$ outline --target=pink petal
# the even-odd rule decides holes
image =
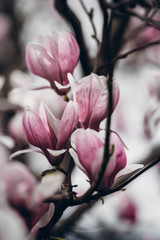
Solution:
[[[145,166],[142,164],[130,164],[125,167],[125,168],[118,172],[115,178],[114,183],[112,186],[112,188],[114,188],[118,186],[124,182],[132,176],[137,173],[137,171],[143,168]]]
[[[91,119],[90,117],[89,127],[98,131],[99,129],[99,125],[101,121],[107,117],[108,117],[108,91],[107,87],[104,87],[101,92],[99,96],[92,112]],[[116,81],[113,81],[113,105],[112,112],[113,112],[118,103],[119,99],[119,87]]]
[[[69,101],[66,107],[61,120],[59,128],[59,134],[57,146],[57,150],[60,149],[64,149],[75,127],[79,119],[77,108],[77,106],[74,102],[70,101]]]
[[[89,129],[85,130],[83,129],[77,129],[75,135],[76,149],[79,160],[85,169],[89,178],[92,178],[92,167],[93,161],[98,150],[103,144],[99,137],[96,135],[94,130]]]
[[[69,83],[65,85],[63,85],[59,83],[56,81],[54,81],[54,83],[58,90],[59,88],[60,92],[61,90],[65,90],[65,92],[69,92],[68,91],[70,88],[70,83]]]
[[[68,150],[66,149],[56,150],[48,149],[47,150],[51,155],[55,157],[59,156],[63,154]]]
[[[18,207],[22,204],[27,207],[31,204],[32,198],[32,192],[36,185],[36,180],[35,178],[24,165],[18,162],[10,162],[3,170],[3,171],[0,176],[0,181],[4,183],[5,187],[6,194],[12,203]]]
[[[56,138],[57,140],[58,138],[58,134],[60,122],[60,120],[55,117],[50,110],[46,105],[44,105],[47,118],[49,126],[50,126],[50,130],[51,128],[54,133]]]
[[[79,81],[78,82],[76,86],[76,100],[79,106],[80,114],[80,120],[83,124],[86,129],[89,125],[89,122],[96,104],[97,100],[98,100],[101,93],[105,87],[106,78],[103,76],[99,76],[95,74],[92,73],[92,74],[88,76],[83,78]],[[102,103],[105,105],[105,102]]]
[[[29,70],[33,73],[50,81],[52,87],[54,87],[54,80],[60,81],[59,74],[59,67],[57,62],[53,57],[42,45],[35,43],[28,43],[26,49],[26,63]]]
[[[20,150],[15,152],[11,155],[10,155],[9,159],[11,160],[16,157],[20,155],[25,153],[38,152],[42,154],[43,154],[42,150],[41,150],[37,148],[31,148],[33,149],[28,149]]]
[[[69,152],[73,159],[77,167],[81,170],[86,174],[87,174],[86,170],[85,169],[80,162],[77,154],[76,151],[71,148],[70,147]]]
[[[42,103],[41,103],[38,110],[38,113],[47,132],[51,142],[53,150],[56,147],[57,139],[56,135],[54,131],[58,131],[57,129],[59,120],[54,117],[54,116],[49,109],[49,108]],[[50,122],[54,127],[54,130],[51,125],[50,127]],[[49,119],[48,117],[49,115]],[[55,125],[57,126],[54,126]]]
[[[98,131],[99,129],[99,125],[102,120],[106,118],[107,114],[106,104],[107,102],[107,94],[108,96],[107,90],[105,87],[101,92],[99,98],[98,98],[91,115],[89,123],[89,127],[92,129],[94,129]]]
[[[42,215],[40,211],[39,216],[36,217],[40,219],[39,220],[33,228],[32,231],[32,233],[36,235],[37,234],[39,229],[47,225],[53,216],[55,211],[55,205],[52,203],[47,205],[49,205],[48,211],[47,209],[46,213],[44,210],[43,212],[44,214]]]
[[[111,187],[114,181],[116,174],[126,166],[127,161],[125,152],[123,144],[117,134],[116,134],[112,132],[110,135],[110,148],[114,147],[114,150],[112,155],[109,159],[106,170],[105,171],[104,176],[99,187],[99,190],[107,189]],[[104,152],[104,147],[101,147],[96,153],[92,166],[91,182],[93,180],[99,170],[101,164],[103,160]]]
[[[66,73],[70,72],[72,73],[77,64],[80,52],[79,47],[75,38],[72,33],[64,31],[60,33],[58,39],[58,55],[60,67],[62,72],[66,72]]]
[[[104,182],[102,184],[106,185],[107,188],[111,187],[114,181],[116,174],[126,166],[127,162],[127,160],[125,150],[123,144],[117,134],[116,134],[112,132],[110,138],[111,138],[110,142],[110,146],[114,146],[114,151],[112,155],[109,160],[109,161],[105,174]]]
[[[27,139],[29,143],[42,149],[42,150],[48,148],[52,148],[51,142],[50,141],[49,136],[46,129],[45,128],[42,122],[42,121],[38,115],[32,111],[28,109],[29,110],[25,110],[23,117],[23,125],[25,134]]]
[[[119,87],[117,81],[114,80],[112,84],[113,84],[113,110],[112,110],[113,112],[116,107],[118,103],[120,95]]]
[[[49,35],[44,37],[43,44],[44,46],[47,50],[54,58],[54,60],[55,58],[57,62],[58,60],[58,43],[57,45],[58,39],[58,35],[55,31],[52,37],[50,36]]]

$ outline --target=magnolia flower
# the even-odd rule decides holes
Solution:
[[[34,191],[36,187],[36,180],[35,178],[24,165],[18,162],[10,162],[5,165],[1,170],[0,175],[0,180],[2,184],[3,182],[6,197],[11,201],[14,206],[19,208],[23,206],[24,207],[28,209],[28,210],[32,208],[38,200],[34,197]]]
[[[60,189],[63,179],[61,175],[55,174],[43,177],[41,182],[39,184],[35,177],[26,167],[26,166],[19,162],[13,161],[15,162],[7,162],[1,166],[0,171],[0,213],[3,209],[7,209],[3,212],[9,211],[11,203],[12,208],[20,219],[27,224],[25,227],[32,231],[35,235],[39,229],[39,228],[43,227],[49,223],[54,214],[55,208],[54,204],[44,203],[46,199],[52,196]],[[0,223],[0,230],[2,225]]]
[[[134,200],[128,196],[123,196],[123,198],[120,198],[118,201],[118,210],[117,208],[118,214],[120,219],[126,221],[131,224],[133,224],[137,222],[138,218],[138,211],[137,206]]]
[[[91,74],[87,76],[80,79],[79,81],[75,82],[71,74],[68,74],[68,76],[71,86],[73,94],[73,98],[77,103],[79,110],[80,120],[79,118],[80,126],[82,127],[86,129],[86,128],[90,128],[95,130],[98,131],[100,122],[105,119],[108,115],[107,116],[109,104],[108,103],[108,92],[107,81],[105,76],[99,76],[93,73],[91,73]],[[114,79],[113,84],[113,106],[112,111],[114,110],[118,102],[119,98],[119,88],[117,83]]]
[[[46,79],[50,82],[52,88],[54,88],[57,92],[62,94],[68,92],[69,88],[67,89],[63,89],[59,90],[55,84],[55,81],[62,85],[62,86],[68,84],[67,74],[68,72],[72,73],[77,64],[79,56],[79,47],[72,33],[65,31],[59,33],[54,33],[53,37],[49,36],[39,39],[39,42],[31,42],[27,44],[26,51],[26,63],[29,70],[36,75],[37,75]]]
[[[74,149],[70,149],[70,153],[72,156],[77,166],[87,175],[91,182],[93,182],[97,173],[100,168],[102,161],[104,153],[104,139],[100,135],[100,134],[93,130],[89,129],[83,130],[85,129],[78,129],[72,134],[71,139],[71,144]],[[125,169],[127,161],[126,155],[123,144],[121,140],[116,133],[112,132],[110,134],[110,147],[111,155],[107,167],[105,171],[104,176],[99,187],[99,190],[109,189],[116,183],[116,179],[121,177],[123,175],[127,174],[133,170],[127,168],[126,172],[121,169]],[[142,166],[136,166],[137,168]]]
[[[69,139],[78,121],[78,115],[77,108],[76,104],[71,101],[70,100],[67,104],[61,119],[61,121],[54,116],[47,106],[41,104],[39,108],[39,113],[36,113],[29,109],[26,110],[23,117],[23,122],[24,132],[27,139],[29,143],[41,149],[37,151],[45,155],[51,165],[59,165],[62,160],[62,155],[67,151]]]

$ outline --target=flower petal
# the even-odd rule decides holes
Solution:
[[[50,81],[52,87],[54,87],[54,83],[53,80],[55,80],[60,81],[59,74],[59,67],[57,62],[53,57],[45,48],[43,45],[36,43],[28,43],[26,49],[26,63],[29,70],[33,73]]]
[[[112,186],[112,189],[117,187],[131,177],[135,174],[141,169],[145,166],[142,164],[130,164],[126,166],[123,170],[119,171],[115,178],[114,183]]]
[[[71,148],[70,147],[69,152],[73,159],[77,167],[85,173],[87,174],[86,170],[85,169],[80,162],[78,158],[78,156],[76,152],[76,151]]]
[[[52,146],[47,131],[44,126],[41,119],[37,114],[32,111],[28,109],[26,110],[25,111],[23,117],[23,125],[25,134],[27,139],[29,143],[42,149],[42,150],[48,148],[52,148]]]
[[[63,85],[56,81],[54,81],[55,86],[60,90],[68,90],[70,87],[70,83],[69,83],[65,85]]]
[[[77,82],[76,87],[76,100],[78,104],[80,113],[80,120],[83,124],[85,129],[86,128],[89,127],[89,122],[91,117],[97,101],[101,93],[105,87],[106,78],[103,76],[99,76],[93,73],[88,76],[84,77]],[[105,105],[105,104],[106,101],[102,103]]]
[[[11,160],[16,157],[22,154],[26,153],[37,152],[43,154],[43,151],[41,149],[37,148],[34,148],[30,149],[26,149],[17,151],[10,155],[9,159]]]
[[[76,125],[79,119],[77,108],[77,106],[75,102],[69,101],[65,109],[60,123],[59,130],[59,136],[58,138],[57,149],[60,149],[65,147]]]
[[[77,64],[80,52],[79,47],[75,38],[72,33],[65,31],[64,31],[60,33],[58,39],[58,56],[60,67],[62,71],[67,73],[70,72],[72,73],[74,69]]]
[[[92,167],[93,161],[98,150],[103,144],[100,138],[96,135],[94,130],[89,129],[85,130],[83,129],[79,129],[75,131],[75,139],[76,149],[79,160],[80,163],[82,164],[86,171],[89,178],[92,179]]]
[[[48,149],[47,150],[52,156],[56,157],[63,154],[68,150],[66,149],[56,150]]]
[[[55,117],[50,110],[45,104],[44,106],[47,117],[48,122],[50,127],[54,133],[56,138],[58,139],[58,133],[60,122],[60,120]]]

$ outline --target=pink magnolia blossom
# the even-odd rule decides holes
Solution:
[[[64,31],[60,33],[54,33],[53,37],[49,36],[39,39],[39,42],[31,42],[27,44],[26,51],[26,63],[29,70],[36,75],[37,75],[46,79],[50,82],[52,88],[54,88],[57,92],[62,94],[67,92],[70,89],[63,89],[59,90],[55,85],[55,81],[62,85],[62,86],[68,84],[67,74],[68,72],[72,73],[77,64],[79,56],[79,47],[72,33]]]
[[[15,162],[7,162],[1,166],[0,171],[0,212],[5,206],[6,211],[10,211],[10,203],[17,216],[26,223],[26,229],[31,230],[34,235],[38,232],[39,228],[43,227],[48,224],[54,214],[55,208],[54,204],[44,203],[45,200],[50,197],[57,192],[60,188],[63,180],[61,176],[54,174],[47,176],[43,177],[41,182],[39,184],[35,177],[29,170],[26,166],[19,162],[13,161]],[[0,228],[1,230],[1,223]]]
[[[137,222],[138,218],[138,211],[137,206],[134,200],[131,198],[127,196],[123,196],[123,198],[121,199],[119,199],[118,204],[118,209],[119,217],[120,219],[125,221],[131,224],[133,224]]]
[[[106,118],[107,117],[108,107],[107,99],[108,97],[108,89],[107,85],[106,78],[105,76],[99,76],[93,73],[91,73],[91,74],[85,77],[84,77],[74,84],[75,85],[73,89],[72,90],[74,93],[76,99],[75,99],[78,105],[79,109],[80,119],[80,123],[81,127],[85,128],[85,129],[89,127],[90,128],[98,131],[100,122]],[[118,85],[116,81],[113,81],[113,107],[112,111],[114,110],[118,102],[119,98],[119,89]],[[67,77],[71,78],[71,75]]]
[[[4,184],[5,194],[10,201],[11,201],[14,206],[19,208],[23,206],[29,210],[36,203],[37,199],[33,197],[34,195],[34,191],[36,187],[36,180],[35,178],[24,165],[18,162],[11,162],[5,165],[0,173],[0,182]]]
[[[36,113],[29,109],[26,110],[23,117],[23,122],[24,132],[27,139],[29,143],[41,149],[40,153],[41,151],[47,158],[51,165],[59,165],[62,160],[62,156],[68,148],[69,139],[78,121],[78,115],[77,108],[76,104],[71,101],[70,100],[67,104],[61,119],[61,122],[59,119],[55,118],[51,111],[50,111],[48,107],[41,104],[39,109],[39,113]]]
[[[102,162],[104,151],[104,141],[100,134],[93,130],[89,129],[83,130],[85,129],[77,129],[72,135],[71,140],[71,144],[74,149],[70,149],[70,153],[72,156],[76,164],[89,178],[91,182],[93,182]],[[110,148],[113,152],[110,158],[103,178],[99,187],[99,190],[102,190],[111,188],[117,178],[117,174],[121,172],[126,166],[127,160],[123,144],[118,135],[112,132],[110,138]],[[130,170],[126,172],[122,172],[122,176],[132,171]],[[120,178],[121,174],[119,174],[118,178]]]

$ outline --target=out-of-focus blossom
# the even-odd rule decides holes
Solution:
[[[42,78],[29,73],[24,72],[18,69],[14,69],[10,74],[9,78],[10,86],[12,89],[16,89],[18,88],[24,90],[29,90],[50,88],[50,84],[46,80]]]
[[[31,91],[27,90],[15,89],[9,95],[9,101],[14,104],[19,106],[25,109],[28,105],[29,106],[35,111],[37,111],[40,102],[42,102],[50,108],[56,118],[60,119],[62,115],[66,105],[66,103],[63,99],[62,97],[61,97],[57,94],[51,89],[35,90],[36,91],[30,90]]]
[[[6,36],[7,38],[10,32],[12,23],[10,18],[9,15],[8,15],[1,13],[0,16],[0,41],[2,41],[4,39],[6,39]]]
[[[11,60],[12,62],[15,52],[14,46],[15,47],[10,35],[12,26],[12,22],[9,15],[8,15],[1,13],[0,16],[0,64],[4,65],[9,63]],[[7,55],[6,52],[6,48],[7,50]]]
[[[150,26],[146,26],[143,31],[143,28],[140,35],[140,37],[141,41],[146,42],[151,42],[159,39],[160,33],[159,34],[159,29],[157,29],[154,27]],[[160,15],[156,16],[154,20],[159,21],[160,19]]]
[[[71,140],[72,146],[76,151],[70,149],[70,152],[74,159],[77,166],[86,173],[89,178],[91,182],[93,182],[102,162],[104,151],[104,144],[102,139],[98,133],[93,130],[89,129],[86,130],[82,129],[77,129],[72,135]],[[110,148],[113,152],[111,156],[107,167],[103,178],[99,187],[99,190],[107,189],[111,187],[113,185],[116,174],[126,166],[127,161],[125,152],[124,147],[120,139],[115,133],[111,133],[110,142]]]
[[[77,107],[75,103],[70,100],[67,104],[63,114],[61,120],[57,119],[47,107],[42,104],[40,105],[38,114],[34,112],[29,109],[26,110],[23,117],[23,121],[24,131],[28,142],[42,150],[41,152],[46,156],[51,165],[59,165],[62,160],[62,156],[66,151],[68,147],[68,142],[71,135],[79,119],[78,114]]]
[[[6,162],[2,164],[1,163],[0,174],[0,212],[6,208],[6,212],[10,212],[10,204],[21,221],[23,220],[26,224],[26,230],[32,230],[35,236],[39,228],[43,227],[48,224],[52,217],[54,213],[55,207],[53,203],[49,204],[50,203],[44,203],[45,200],[50,197],[54,194],[60,189],[63,179],[59,174],[46,175],[39,184],[33,174],[26,168],[26,166],[16,161],[12,162]],[[2,225],[0,224],[0,230]],[[0,162],[2,162],[1,158]]]
[[[128,222],[129,223],[133,224],[137,222],[137,217],[138,211],[136,203],[131,198],[127,196],[123,196],[123,198],[118,201],[119,205],[118,203],[118,208],[119,218],[123,220]]]
[[[108,93],[107,80],[105,76],[99,76],[93,73],[81,79],[78,82],[74,83],[75,85],[73,89],[75,96],[77,104],[78,104],[80,117],[80,123],[81,127],[85,128],[85,129],[89,127],[90,128],[98,131],[100,122],[107,117],[109,116],[107,115],[108,109],[108,102],[107,104]],[[118,102],[119,98],[119,89],[118,85],[116,81],[113,81],[113,107],[112,111],[114,110]]]
[[[36,91],[32,90],[21,89],[20,88],[13,90],[9,95],[9,101],[13,104],[25,109],[29,105],[34,112],[38,111],[39,103],[42,102],[49,107],[52,112],[56,118],[60,119],[61,118],[67,103],[57,94],[51,89],[35,90]],[[25,138],[23,129],[22,120],[23,112],[21,111],[17,111],[13,117],[10,120],[8,124],[8,131],[11,137],[16,140],[18,144],[26,144],[26,138]],[[18,87],[19,85],[20,84],[15,85]],[[23,78],[20,80],[24,80]],[[26,80],[25,83],[27,85]]]
[[[26,140],[23,129],[22,120],[23,113],[21,112],[17,112],[10,120],[8,124],[8,131],[10,135],[16,142],[16,143],[25,144],[26,144]]]
[[[64,179],[64,175],[56,172],[52,174],[47,174],[43,177],[41,182],[38,186],[36,190],[38,192],[44,195],[42,197],[44,200],[52,196],[59,191],[62,183]],[[47,225],[51,219],[54,213],[55,209],[55,206],[52,202],[51,204],[43,203],[40,208],[40,211],[32,216],[32,218],[31,222],[33,227],[32,229],[32,233],[35,235],[36,235],[39,229]]]
[[[33,193],[35,189],[36,185],[36,180],[35,178],[23,164],[16,162],[11,162],[7,164],[1,169],[0,176],[0,180],[4,185],[5,193],[7,197],[12,203],[15,207],[22,207],[22,206],[28,209],[31,209],[36,202],[38,200],[33,198]]]
[[[72,73],[77,64],[79,56],[79,47],[72,33],[64,31],[60,33],[54,33],[52,37],[50,36],[42,37],[38,39],[38,42],[31,42],[27,44],[26,51],[26,63],[29,70],[36,75],[37,75],[46,79],[50,82],[52,88],[54,88],[57,92],[62,94],[68,92],[69,88],[67,89],[63,89],[59,90],[55,84],[55,80],[58,83],[63,86],[68,84],[67,74],[68,72]]]

